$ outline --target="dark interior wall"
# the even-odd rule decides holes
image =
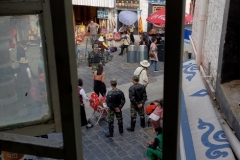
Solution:
[[[236,0],[231,0],[229,9],[227,26],[225,40],[224,48],[223,53],[222,64],[221,79],[221,83],[223,83],[238,79],[240,79],[240,16],[239,18],[240,12],[240,8],[239,10],[240,5],[240,1]]]
[[[75,16],[75,20],[80,23],[84,23],[86,26],[89,22],[91,18],[92,19],[95,21],[95,18],[97,21],[97,9],[99,8],[88,6],[80,6],[74,5],[73,8]]]

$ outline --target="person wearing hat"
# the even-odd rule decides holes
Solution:
[[[108,119],[109,128],[109,132],[104,135],[107,137],[113,137],[114,125],[114,113],[118,121],[119,131],[120,134],[124,133],[123,132],[123,121],[121,109],[122,109],[125,103],[125,98],[124,94],[120,89],[116,88],[117,84],[117,80],[116,79],[112,79],[110,82],[112,89],[112,90],[108,92],[106,99],[107,106],[109,107],[108,112],[107,121]]]
[[[89,67],[92,71],[94,73],[97,69],[99,64],[103,64],[101,65],[105,66],[104,58],[103,53],[99,51],[99,47],[98,44],[94,44],[94,48],[92,52],[89,53],[88,57],[88,61]]]
[[[103,36],[100,36],[98,40],[98,45],[101,50],[101,52],[104,52],[105,48],[107,51],[109,47],[108,46],[104,41],[104,40]]]
[[[144,105],[147,98],[146,90],[144,85],[138,83],[139,81],[139,77],[136,75],[134,75],[132,79],[132,81],[133,85],[129,88],[129,98],[131,103],[130,106],[131,122],[130,127],[127,128],[128,131],[134,132],[134,127],[135,129],[137,111],[140,117],[140,124],[143,129],[145,126],[145,120]]]
[[[134,71],[134,75],[137,75],[139,78],[139,83],[145,86],[147,86],[148,82],[148,76],[147,69],[150,65],[150,63],[146,60],[144,60],[140,62],[140,64],[141,66],[135,69],[137,70]]]

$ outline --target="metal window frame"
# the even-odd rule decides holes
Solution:
[[[49,99],[48,102],[54,115],[54,124],[38,124],[30,126],[27,126],[23,128],[17,128],[6,130],[3,132],[17,134],[28,135],[33,136],[42,135],[53,132],[61,132],[61,120],[59,103],[58,96],[57,74],[56,69],[55,57],[55,53],[53,45],[53,40],[51,20],[50,5],[48,1],[44,3],[40,1],[29,3],[31,2],[16,3],[12,3],[0,2],[0,16],[14,15],[18,15],[39,14],[39,21],[40,23],[42,44],[45,66],[46,73],[46,77],[48,80],[48,95]],[[29,130],[34,131],[29,133]]]
[[[166,0],[166,14],[165,37],[165,44],[164,67],[164,109],[163,132],[163,160],[175,160],[180,159],[179,151],[180,143],[179,133],[180,131],[181,96],[182,88],[182,63],[183,41],[184,22],[185,14],[185,0],[178,0],[180,1],[172,0]]]
[[[49,80],[50,85],[49,85],[51,97],[51,103],[53,107],[55,124],[53,125],[39,125],[31,126],[21,129],[17,129],[12,132],[17,134],[15,134],[0,132],[0,150],[35,155],[43,157],[58,158],[73,160],[74,159],[78,160],[83,159],[82,148],[81,123],[79,115],[80,115],[80,109],[78,104],[77,89],[77,67],[75,54],[72,9],[72,3],[68,0],[48,1],[14,3],[0,2],[0,16],[9,15],[40,14],[43,16],[43,31],[42,36],[43,48],[46,48],[46,53],[45,59],[48,64]],[[63,144],[56,141],[43,139],[41,138],[26,136],[27,135],[34,135],[30,129],[35,129],[33,132],[39,135],[49,133],[49,131],[63,131]],[[40,129],[44,129],[44,132],[40,132]]]

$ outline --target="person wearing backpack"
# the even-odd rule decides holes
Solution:
[[[148,82],[148,78],[147,67],[151,66],[150,65],[150,63],[146,60],[144,60],[140,62],[141,67],[136,68],[135,72],[134,70],[134,75],[137,75],[139,78],[139,83],[145,86],[147,86]]]
[[[134,75],[132,79],[132,81],[133,85],[129,88],[129,98],[131,103],[130,106],[131,119],[131,123],[130,127],[127,128],[128,131],[134,132],[134,127],[135,129],[137,111],[140,117],[140,124],[142,128],[145,128],[145,120],[144,105],[147,98],[146,90],[144,85],[138,83],[139,81],[139,77],[135,75]]]
[[[114,113],[118,121],[119,131],[120,134],[124,133],[123,132],[123,122],[122,113],[121,109],[122,109],[125,103],[125,98],[124,94],[120,89],[116,88],[117,82],[117,80],[113,79],[109,82],[111,83],[112,90],[108,92],[106,99],[107,106],[109,107],[108,112],[107,120],[109,125],[109,133],[106,133],[105,136],[108,137],[113,137],[114,125]]]

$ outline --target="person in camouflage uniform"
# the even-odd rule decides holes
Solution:
[[[123,121],[122,114],[121,110],[125,103],[125,98],[124,94],[120,89],[116,88],[117,82],[117,80],[113,79],[109,82],[111,83],[112,90],[108,92],[106,99],[107,106],[109,107],[108,112],[107,121],[108,119],[109,127],[109,133],[106,133],[105,136],[108,137],[113,137],[114,121],[114,113],[118,121],[119,131],[120,134],[123,133]]]
[[[105,66],[103,52],[102,54],[99,50],[99,48],[98,44],[94,44],[93,51],[89,53],[88,57],[88,61],[89,67],[92,71],[93,73],[97,70],[98,66],[100,63],[104,66]]]
[[[147,98],[146,90],[144,85],[138,83],[139,79],[140,78],[136,75],[134,75],[132,79],[133,84],[129,89],[129,98],[131,103],[130,106],[131,119],[131,123],[130,127],[127,128],[128,131],[134,132],[135,125],[136,121],[137,111],[140,117],[140,124],[143,129],[145,126],[145,120],[144,105]]]

